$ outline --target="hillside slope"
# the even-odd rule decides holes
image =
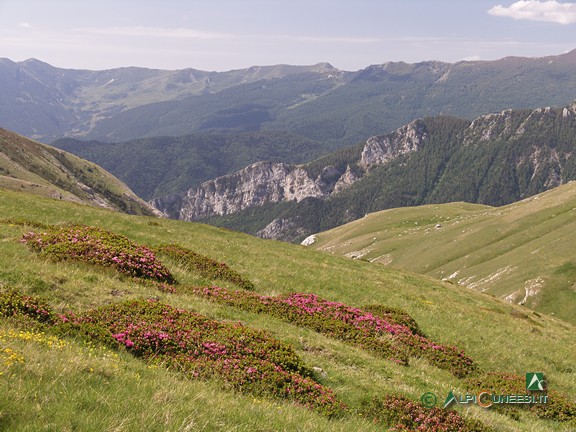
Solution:
[[[388,210],[367,215],[361,219],[314,236],[313,248],[340,255],[418,272],[478,291],[490,293],[514,303],[576,323],[576,254],[573,245],[576,240],[576,181],[503,207],[491,207],[461,203],[429,205]]]
[[[0,187],[20,191],[25,191],[49,197],[107,208],[131,214],[150,215],[160,215],[158,211],[137,197],[128,187],[113,176],[98,166],[71,154],[46,145],[35,142],[17,134],[0,128]]]
[[[576,380],[573,372],[574,326],[483,294],[411,273],[335,256],[287,243],[268,241],[208,226],[164,219],[136,217],[0,189],[0,292],[9,286],[23,293],[40,297],[60,318],[71,310],[79,317],[102,306],[102,314],[136,299],[148,299],[148,305],[165,304],[182,311],[192,310],[235,329],[236,336],[243,326],[262,331],[290,347],[314,373],[314,379],[351,408],[343,417],[330,419],[306,407],[252,392],[249,383],[233,392],[219,374],[207,379],[185,378],[178,367],[168,370],[129,344],[125,333],[113,333],[112,340],[123,341],[122,347],[105,346],[60,332],[57,337],[46,324],[42,331],[28,318],[0,318],[1,365],[0,384],[6,397],[0,399],[0,425],[10,431],[39,430],[48,425],[53,429],[166,431],[187,429],[252,431],[257,430],[324,430],[328,431],[377,430],[396,425],[395,420],[383,423],[376,405],[364,405],[385,395],[400,395],[412,401],[408,412],[437,415],[441,412],[421,408],[419,400],[423,392],[437,393],[440,406],[450,390],[462,394],[482,382],[482,390],[499,391],[492,371],[509,379],[514,375],[523,389],[525,372],[544,371],[553,403],[546,412],[518,409],[503,412],[472,406],[454,406],[455,412],[469,420],[477,420],[496,431],[562,431],[570,427],[570,410],[576,410],[572,397],[576,392]],[[298,322],[287,322],[284,316],[263,314],[264,309],[244,309],[197,295],[196,285],[234,289],[234,284],[190,271],[184,262],[158,255],[180,283],[174,286],[175,292],[159,291],[154,285],[141,283],[110,268],[73,260],[53,261],[49,252],[37,254],[19,240],[32,238],[29,231],[48,232],[50,224],[71,224],[94,225],[127,237],[116,246],[127,247],[131,242],[156,248],[160,244],[175,243],[224,263],[254,283],[255,294],[241,289],[235,295],[267,295],[266,301],[291,293],[311,293],[333,302],[340,302],[358,308],[377,304],[405,310],[429,340],[437,341],[432,351],[454,344],[469,356],[478,368],[471,377],[460,378],[430,363],[426,355],[412,357],[407,366],[324,333],[321,326],[314,330]],[[32,316],[49,313],[44,309],[12,301],[0,303],[0,311],[16,307]],[[169,335],[159,328],[143,335],[160,345]],[[102,337],[95,326],[86,326],[87,334]],[[197,349],[223,349],[213,342]],[[216,338],[208,324],[203,334]],[[243,343],[240,338],[226,350]],[[565,415],[556,409],[566,406]],[[138,321],[131,331],[144,324]]]

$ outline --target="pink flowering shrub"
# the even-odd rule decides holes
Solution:
[[[291,346],[272,338],[266,332],[248,328],[238,323],[222,323],[194,313],[151,300],[135,300],[91,310],[81,314],[70,313],[57,315],[46,305],[35,297],[25,296],[14,290],[0,291],[0,316],[15,317],[26,317],[50,325],[46,329],[60,337],[86,338],[109,347],[124,346],[129,352],[148,361],[174,368],[193,378],[215,378],[224,382],[226,387],[259,396],[267,396],[292,401],[329,417],[341,416],[347,413],[347,407],[339,401],[330,389],[316,382],[311,371],[296,354]]]
[[[292,347],[272,338],[266,332],[250,329],[238,323],[231,324],[215,321],[201,315],[167,305],[156,301],[133,301],[103,307],[69,318],[75,324],[93,324],[107,329],[113,338],[136,356],[180,370],[189,376],[202,378],[215,377],[225,381],[227,385],[235,389],[257,395],[272,396],[293,401],[331,417],[343,414],[346,408],[329,389],[314,381],[312,372],[295,353]]]
[[[457,348],[436,343],[415,332],[402,321],[398,322],[392,315],[385,318],[366,311],[337,302],[328,301],[313,294],[293,293],[288,295],[275,297],[263,296],[244,291],[231,291],[224,288],[212,286],[191,288],[194,294],[222,303],[257,313],[266,313],[296,324],[307,327],[319,332],[369,350],[401,364],[407,364],[409,356],[426,358],[433,365],[448,370],[459,378],[476,371],[477,367],[473,361]]]
[[[403,396],[387,395],[380,398],[376,397],[364,403],[360,410],[363,416],[370,419],[377,423],[382,423],[394,431],[413,431],[434,432],[447,431],[470,432],[487,432],[493,430],[477,420],[471,419],[465,419],[456,411],[437,408],[426,408],[419,403],[410,400]]]
[[[146,247],[138,245],[127,238],[101,228],[84,226],[71,226],[62,228],[49,230],[41,233],[29,232],[22,237],[21,242],[25,243],[33,250],[55,260],[64,260],[71,259],[114,268],[121,273],[132,277],[146,279],[161,283],[173,284],[175,280],[168,270],[156,257],[153,251]]]
[[[164,245],[157,248],[157,251],[170,257],[178,261],[182,265],[191,270],[194,270],[206,277],[230,282],[244,289],[253,290],[254,286],[249,280],[229,267],[224,263],[216,261],[210,258],[196,253],[189,249],[176,245]]]

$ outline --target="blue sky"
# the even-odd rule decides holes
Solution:
[[[330,63],[338,68],[350,71],[389,61],[405,61],[411,63],[428,60],[454,62],[462,60],[490,60],[512,55],[534,57],[559,54],[576,49],[576,2],[557,0],[290,0],[137,0],[0,0],[0,56],[19,61],[34,57],[59,67],[82,69],[103,69],[126,66],[135,66],[166,69],[192,68],[221,71],[248,67],[253,65]]]

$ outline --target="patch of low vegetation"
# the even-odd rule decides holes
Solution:
[[[479,377],[471,377],[466,380],[468,390],[478,392],[489,388],[494,394],[527,395],[539,396],[544,395],[548,396],[546,404],[494,405],[494,409],[501,411],[513,418],[517,419],[519,409],[528,410],[540,418],[552,420],[565,423],[576,429],[576,404],[557,391],[545,388],[544,391],[531,391],[526,389],[526,384],[525,377],[511,373],[489,373]]]
[[[360,410],[363,415],[396,431],[416,431],[435,432],[448,431],[471,432],[491,432],[495,430],[477,420],[464,418],[456,411],[437,408],[425,408],[420,404],[400,395],[387,395],[382,397],[376,397],[364,402]]]
[[[101,345],[109,346],[112,339],[136,356],[154,364],[167,366],[182,372],[192,378],[219,378],[232,388],[258,396],[270,396],[293,401],[330,417],[343,415],[346,411],[346,406],[338,400],[331,390],[314,381],[312,370],[304,364],[291,347],[273,338],[265,332],[251,329],[239,323],[222,323],[183,309],[178,309],[154,300],[136,300],[90,310],[80,314],[71,313],[60,315],[57,320],[52,320],[53,330],[60,335],[85,336]],[[20,294],[15,289],[0,293],[0,316],[26,315],[47,323],[47,317],[54,317],[49,307],[36,298]]]
[[[70,318],[72,322],[97,324],[107,328],[115,339],[137,357],[183,371],[187,376],[204,378],[216,376],[234,389],[260,396],[270,396],[291,400],[332,417],[344,414],[345,407],[334,395],[332,391],[314,381],[312,372],[294,352],[292,348],[261,331],[252,330],[238,323],[231,324],[219,322],[189,311],[175,308],[157,301],[131,301],[131,302],[99,308]]]
[[[174,284],[175,280],[171,273],[157,258],[151,249],[137,244],[131,241],[126,237],[101,228],[84,226],[69,226],[40,233],[32,232],[26,233],[20,240],[33,250],[56,261],[60,261],[70,259],[113,268],[125,275],[136,278],[148,279],[159,283]]]
[[[49,229],[53,229],[55,226],[47,224],[41,222],[29,220],[30,219],[16,218],[0,218],[0,224],[12,225],[21,226],[28,226],[36,228],[48,230]]]
[[[42,323],[54,324],[55,320],[55,317],[51,310],[50,306],[44,301],[36,297],[21,294],[13,288],[9,288],[0,293],[0,316],[5,317],[27,317]]]
[[[414,322],[408,315],[397,310],[386,319],[372,313],[337,302],[333,302],[320,298],[316,294],[297,293],[276,297],[264,296],[240,290],[232,291],[219,286],[191,288],[191,292],[214,301],[258,313],[266,313],[298,325],[303,326],[363,348],[403,365],[407,365],[409,356],[426,358],[431,364],[449,371],[457,377],[463,377],[477,370],[477,366],[472,359],[456,347],[438,344],[415,332],[408,326],[394,318],[393,315],[402,315],[402,321]],[[377,309],[382,313],[382,307]]]
[[[225,263],[217,261],[188,249],[178,245],[170,244],[172,245],[163,245],[155,249],[160,253],[166,255],[175,260],[189,271],[195,271],[208,278],[226,281],[234,284],[246,290],[253,290],[254,286],[252,282],[231,268]]]
[[[417,322],[405,311],[401,309],[378,304],[372,304],[361,307],[363,311],[369,312],[376,316],[380,317],[386,320],[403,325],[409,328],[411,332],[422,337],[427,337],[420,328]]]
[[[49,331],[58,336],[32,331],[13,331],[0,333],[0,341],[17,338],[31,340],[61,349],[69,345],[63,337],[80,336],[107,349],[125,347],[127,351],[153,365],[161,365],[178,371],[193,379],[217,378],[230,387],[243,393],[289,400],[332,418],[351,414],[349,408],[336,397],[333,391],[315,381],[313,371],[303,363],[291,346],[271,337],[266,332],[250,329],[239,323],[222,323],[183,309],[175,308],[155,300],[136,300],[89,310],[80,314],[63,314],[50,321]],[[464,419],[454,411],[424,408],[419,404],[401,396],[389,395],[363,403],[356,413],[399,430],[430,431],[453,430],[482,432],[491,430],[478,421]],[[12,317],[23,315],[47,323],[46,316],[56,317],[47,305],[43,305],[41,300],[10,289],[0,292],[0,315]],[[4,370],[18,363],[24,363],[24,356],[7,347],[0,354],[4,359]],[[37,314],[28,313],[32,308]]]

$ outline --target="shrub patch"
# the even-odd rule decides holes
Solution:
[[[202,378],[217,377],[234,389],[253,394],[287,399],[315,410],[330,417],[342,415],[347,408],[338,400],[330,389],[314,382],[312,372],[293,351],[292,347],[272,338],[266,332],[250,329],[238,323],[222,323],[192,312],[175,308],[154,300],[136,300],[91,310],[81,315],[67,318],[76,325],[90,324],[107,328],[115,340],[136,356],[180,370],[188,376]]]
[[[212,259],[197,253],[189,249],[176,245],[164,245],[155,249],[159,252],[177,260],[179,264],[185,267],[189,270],[194,270],[198,272],[202,275],[209,278],[230,282],[246,290],[254,290],[254,285],[250,281],[240,274],[232,269],[226,264]]]
[[[389,314],[387,318],[337,302],[328,301],[314,294],[296,293],[276,297],[264,296],[241,290],[231,291],[219,286],[188,288],[195,294],[211,300],[257,313],[266,313],[295,324],[307,327],[319,332],[355,345],[402,364],[407,365],[409,356],[426,358],[433,365],[448,370],[457,377],[462,377],[476,371],[477,367],[474,362],[456,347],[438,344],[415,332],[405,323],[407,319],[403,314],[400,320],[393,317],[399,315],[398,311]]]
[[[361,415],[371,418],[375,422],[382,423],[396,431],[418,431],[433,432],[448,431],[471,432],[488,432],[493,430],[479,421],[472,419],[465,419],[456,411],[437,408],[425,408],[419,403],[410,400],[404,396],[394,395],[387,395],[382,397],[376,397],[363,403],[360,409]]]
[[[23,235],[21,242],[29,246],[32,250],[57,261],[70,259],[113,268],[123,274],[137,278],[165,284],[174,284],[175,280],[169,271],[157,258],[151,249],[137,244],[125,237],[97,227],[79,226],[69,226],[45,231],[41,233],[29,232]]]

